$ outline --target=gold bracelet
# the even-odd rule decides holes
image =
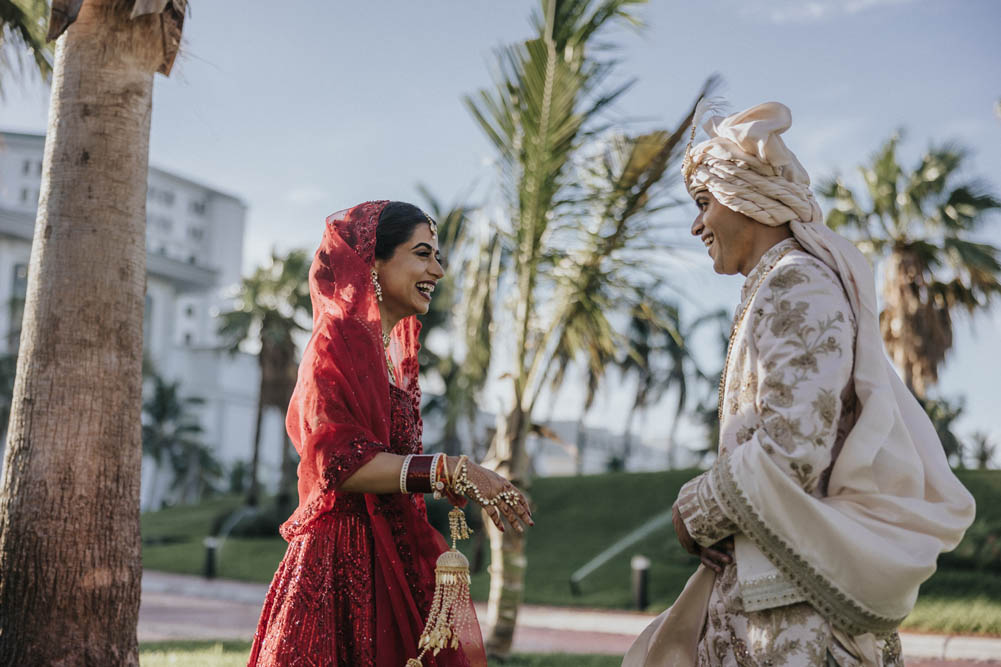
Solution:
[[[511,489],[502,491],[496,496],[490,499],[486,499],[475,485],[467,479],[467,456],[461,456],[455,471],[452,486],[453,490],[474,500],[483,507],[495,506],[501,502],[506,504],[513,505],[518,496],[518,491]]]
[[[445,455],[440,453],[435,455],[432,460],[431,475],[431,485],[433,496],[436,500],[442,498],[442,493],[445,488],[444,482],[438,478],[438,471],[439,465],[442,465],[442,459]]]

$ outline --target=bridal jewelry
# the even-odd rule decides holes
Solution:
[[[384,332],[382,335],[382,340],[385,352],[385,356],[387,367],[387,369],[391,383],[395,384],[394,378],[395,368],[388,349],[391,341],[390,335]]]
[[[429,225],[431,230],[432,236],[437,236],[438,232],[438,227],[436,222],[427,213],[422,211]]]
[[[467,457],[462,455],[456,466],[451,482],[451,488],[458,495],[465,495],[472,498],[479,504],[485,508],[503,503],[514,506],[519,496],[518,492],[513,489],[507,489],[490,499],[486,499],[481,492],[467,477]]]
[[[377,299],[379,302],[383,301],[383,298],[381,286],[378,280],[378,276],[377,271],[373,268],[371,271],[371,276]]]
[[[407,481],[407,477],[410,465],[415,455],[407,455],[405,458],[401,468],[400,478],[399,479],[400,493],[404,494],[408,494]]]
[[[468,611],[471,606],[469,587],[470,580],[468,559],[456,548],[457,539],[469,539],[471,531],[466,523],[463,511],[454,507],[449,513],[449,523],[452,546],[437,559],[435,571],[435,590],[427,623],[418,642],[419,656],[407,660],[406,667],[422,667],[422,658],[430,650],[435,657],[444,648],[459,648],[459,629],[471,630],[473,620]]]

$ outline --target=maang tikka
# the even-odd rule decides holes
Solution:
[[[371,275],[372,281],[376,295],[377,299],[379,302],[383,301],[383,298],[381,286],[378,280],[378,274],[374,267],[371,271]]]

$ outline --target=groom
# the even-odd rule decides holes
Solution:
[[[701,608],[707,608],[696,650],[698,665],[812,667],[903,664],[896,628],[913,607],[919,584],[933,573],[938,553],[956,546],[974,515],[973,499],[950,471],[931,423],[886,361],[878,328],[873,273],[854,245],[827,228],[809,187],[809,176],[779,136],[791,126],[791,113],[783,104],[766,103],[725,118],[711,118],[705,126],[709,139],[688,150],[683,167],[686,185],[699,211],[690,231],[704,242],[716,273],[745,275],[720,388],[718,457],[712,469],[683,485],[674,507],[675,530],[682,545],[716,574]],[[654,644],[648,644],[645,665],[658,664]]]

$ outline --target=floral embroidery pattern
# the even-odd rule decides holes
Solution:
[[[734,563],[724,569],[714,588],[698,662],[699,666],[827,666],[830,655],[845,667],[858,664],[831,636],[834,625],[853,635],[872,632],[882,637],[885,667],[902,665],[898,650],[894,656],[894,630],[900,619],[881,618],[861,608],[815,571],[763,523],[735,483],[729,468],[729,454],[739,447],[759,447],[806,492],[819,498],[825,495],[830,468],[856,417],[857,405],[851,379],[855,326],[846,298],[831,290],[831,273],[789,239],[768,250],[746,280],[738,313],[743,310],[763,272],[790,243],[798,250],[788,254],[765,279],[749,307],[743,331],[735,335],[724,405],[719,458],[714,468],[683,485],[676,505],[694,539],[705,546],[735,532],[748,536],[807,601],[751,612],[745,611]]]

